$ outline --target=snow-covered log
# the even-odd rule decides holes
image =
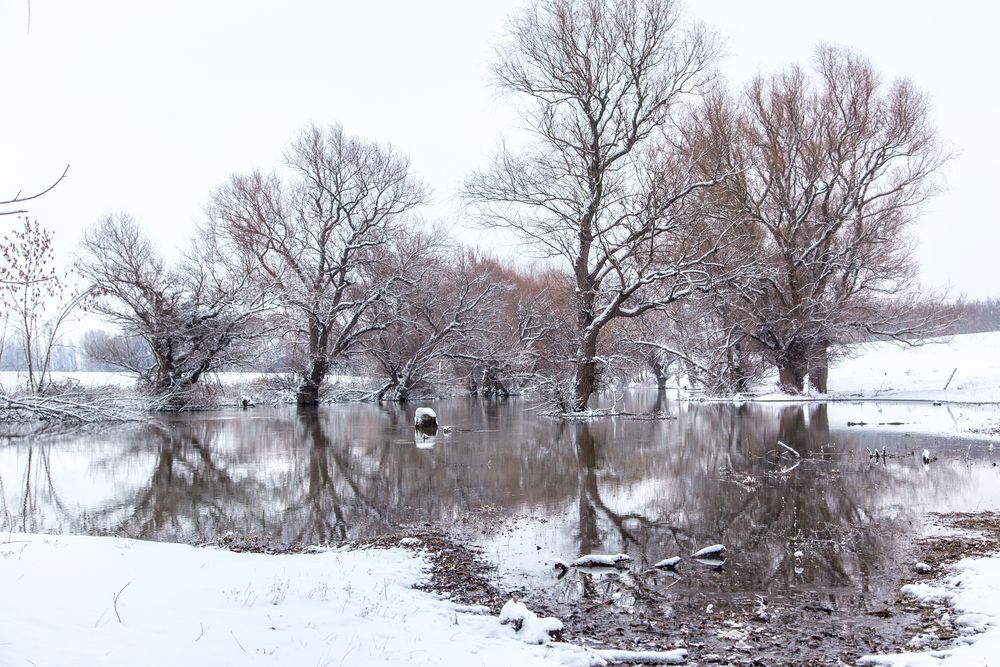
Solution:
[[[601,659],[591,663],[599,665],[630,663],[641,663],[647,665],[677,665],[686,663],[688,653],[686,649],[676,649],[665,651],[636,651],[609,649],[599,649],[594,651],[594,656]]]
[[[682,557],[676,556],[664,559],[654,564],[654,567],[660,569],[667,569],[671,570],[675,569],[680,562]]]
[[[694,558],[710,559],[719,558],[721,559],[726,557],[727,551],[725,546],[721,544],[715,544],[696,551],[691,557]]]
[[[606,555],[602,554],[588,554],[577,559],[571,564],[575,567],[623,567],[632,560],[630,556],[623,554]]]
[[[12,396],[0,393],[0,405],[8,419],[29,421],[34,420],[85,423],[140,421],[148,419],[150,411],[162,409],[163,403],[155,398],[139,394],[125,392],[89,391],[77,391],[51,395],[30,395]]]

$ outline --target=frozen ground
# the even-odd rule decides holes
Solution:
[[[934,651],[902,653],[894,655],[868,656],[862,659],[861,664],[894,667],[987,667],[998,664],[1000,653],[1000,556],[985,558],[966,558],[953,565],[950,574],[937,585],[915,584],[903,587],[903,593],[922,601],[948,604],[940,612],[945,621],[949,621],[963,633],[950,648]],[[921,637],[917,636],[910,643],[919,647]]]
[[[111,666],[154,665],[495,665],[499,667],[542,665],[604,665],[601,654],[578,647],[550,642],[540,628],[558,624],[554,619],[528,619],[519,632],[484,609],[465,607],[412,587],[426,578],[427,561],[418,554],[400,549],[331,550],[309,554],[268,555],[105,537],[50,536],[14,533],[0,537],[0,665],[7,667],[36,665]],[[683,662],[684,650],[638,656],[659,664]]]
[[[849,399],[875,399],[909,401],[931,401],[972,403],[985,402],[1000,403],[1000,331],[932,339],[921,346],[911,347],[888,341],[850,347],[844,357],[834,361],[829,372],[829,396],[816,398]],[[797,398],[770,391],[756,398],[777,400]]]

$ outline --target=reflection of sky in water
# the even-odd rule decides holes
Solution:
[[[44,532],[109,532],[151,539],[201,542],[228,530],[269,534],[279,541],[315,542],[376,534],[404,526],[459,519],[484,507],[498,508],[505,515],[527,515],[494,534],[474,530],[476,538],[507,574],[529,584],[552,581],[551,562],[591,552],[629,552],[638,568],[721,541],[732,549],[723,573],[711,573],[684,562],[679,586],[784,587],[843,584],[861,577],[895,550],[895,542],[928,511],[989,509],[1000,506],[1000,484],[988,438],[954,439],[941,424],[975,411],[977,423],[989,423],[994,409],[893,404],[876,409],[872,404],[796,405],[667,404],[672,420],[610,419],[565,423],[538,416],[516,401],[497,404],[452,399],[431,404],[450,428],[426,438],[412,429],[412,407],[364,404],[338,405],[302,415],[290,409],[221,412],[165,418],[154,424],[103,429],[98,432],[12,441],[0,450],[0,528]],[[656,397],[638,393],[625,403],[629,410],[650,410]],[[926,447],[940,458],[926,469],[912,453]],[[890,457],[886,464],[870,462],[866,450],[884,448]],[[803,455],[798,462],[775,447],[781,439]],[[798,567],[791,555],[800,548],[806,556]],[[848,428],[847,421],[866,421],[870,426]],[[904,421],[904,426],[878,426],[875,422]]]

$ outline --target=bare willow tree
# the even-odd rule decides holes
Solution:
[[[121,214],[106,217],[85,233],[79,265],[81,274],[92,283],[94,299],[89,307],[117,327],[123,338],[118,343],[95,347],[90,351],[108,355],[97,359],[135,373],[151,390],[169,397],[168,408],[183,408],[189,392],[205,374],[239,360],[260,333],[260,318],[270,308],[269,295],[251,287],[252,274],[248,267],[237,265],[209,228],[203,229],[194,244],[195,251],[175,266],[168,266],[131,216]],[[144,340],[149,354],[137,354],[134,339]]]
[[[354,351],[362,339],[381,325],[366,320],[363,315],[381,298],[398,275],[383,272],[380,281],[365,280],[366,276],[381,275],[372,267],[384,259],[383,249],[407,222],[407,213],[426,200],[429,192],[411,173],[408,159],[388,147],[347,135],[339,124],[328,128],[306,127],[284,155],[289,177],[257,172],[234,176],[213,194],[210,216],[220,233],[228,237],[234,247],[253,263],[282,306],[281,319],[293,345],[302,350],[296,401],[300,405],[317,405],[321,388],[334,362]]]
[[[883,83],[868,60],[844,48],[821,46],[816,53],[814,75],[798,67],[754,80],[737,103],[718,103],[706,115],[706,129],[729,139],[722,145],[736,174],[712,192],[720,208],[754,229],[749,237],[759,240],[760,277],[727,306],[777,367],[781,383],[788,391],[802,392],[806,375],[816,390],[825,392],[829,346],[873,335],[910,338],[935,328],[935,310],[919,306],[914,284],[916,265],[908,232],[923,203],[938,189],[935,174],[947,158],[930,123],[928,101],[908,80]]]
[[[511,19],[509,41],[500,51],[493,70],[501,90],[520,96],[532,139],[517,153],[502,149],[491,167],[470,176],[466,194],[485,224],[513,230],[538,256],[558,261],[573,278],[575,320],[567,361],[570,371],[562,407],[573,412],[585,410],[600,380],[602,331],[616,319],[639,316],[708,285],[712,244],[694,242],[700,231],[679,213],[689,193],[713,183],[715,178],[697,178],[688,159],[673,149],[674,126],[688,99],[701,93],[710,84],[717,45],[702,29],[682,25],[677,6],[670,0],[541,0]]]
[[[454,358],[481,358],[485,330],[496,326],[487,309],[504,287],[478,268],[471,251],[447,243],[445,239],[434,233],[411,232],[400,236],[393,245],[386,268],[391,276],[401,276],[392,282],[385,296],[366,315],[375,331],[362,345],[382,383],[373,396],[379,400],[406,401],[418,391],[435,392],[445,379],[446,368]]]

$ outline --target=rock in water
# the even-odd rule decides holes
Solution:
[[[437,427],[438,425],[437,416],[434,410],[425,407],[421,407],[416,410],[414,417],[414,425],[417,427]]]

